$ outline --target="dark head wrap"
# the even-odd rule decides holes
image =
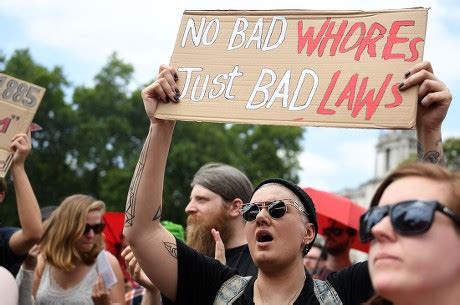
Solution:
[[[253,195],[260,188],[264,185],[269,184],[277,184],[283,186],[288,189],[296,195],[300,201],[308,215],[308,219],[313,225],[315,229],[315,233],[314,238],[311,243],[306,246],[306,252],[308,252],[312,246],[316,238],[318,231],[318,225],[317,221],[316,210],[313,202],[309,195],[301,188],[297,185],[287,180],[280,178],[270,178],[263,181],[258,185],[254,188]]]

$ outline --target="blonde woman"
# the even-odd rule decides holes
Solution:
[[[44,227],[45,231],[40,245],[41,251],[35,271],[33,285],[33,294],[35,298],[36,304],[122,304],[124,300],[124,283],[121,269],[115,257],[104,250],[103,239],[101,235],[104,227],[102,216],[105,210],[105,203],[90,196],[77,194],[67,197],[45,222]],[[105,255],[117,279],[117,283],[109,289],[105,289],[102,279],[98,274],[96,259],[103,250],[101,255]]]

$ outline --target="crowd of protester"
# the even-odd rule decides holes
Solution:
[[[124,227],[119,243],[111,252],[104,249],[105,205],[103,201],[84,194],[69,195],[59,205],[40,209],[24,167],[25,161],[32,147],[31,132],[14,136],[10,148],[14,154],[11,168],[20,228],[0,227],[0,295],[4,304],[263,304],[457,304],[460,297],[460,190],[460,174],[433,163],[442,163],[441,126],[452,98],[448,89],[434,74],[430,62],[423,62],[412,67],[401,79],[400,91],[418,86],[417,134],[420,150],[420,161],[397,169],[385,178],[373,197],[370,209],[362,216],[359,232],[332,220],[325,230],[324,244],[315,242],[319,230],[314,202],[299,186],[283,178],[271,177],[254,187],[245,174],[233,166],[219,163],[206,164],[198,170],[191,182],[190,201],[186,207],[187,223],[185,230],[179,225],[161,220],[163,184],[168,154],[176,122],[154,118],[158,103],[178,100],[177,73],[173,67],[161,66],[158,78],[141,93],[150,124],[146,141],[128,193]],[[370,243],[369,261],[352,264],[349,253],[355,237]],[[3,177],[0,181],[0,203],[7,194],[7,184]]]

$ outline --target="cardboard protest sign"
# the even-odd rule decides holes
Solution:
[[[155,116],[164,119],[173,119],[218,122],[375,128],[414,128],[417,99],[416,87],[400,92],[398,86],[408,68],[422,60],[426,30],[427,9],[423,8],[375,11],[311,11],[299,10],[247,11],[184,11],[171,63],[178,70],[180,95],[180,104],[160,104]]]
[[[0,73],[0,178],[5,176],[12,162],[13,154],[9,148],[13,136],[18,133],[25,133],[28,129],[43,97],[45,92],[44,88],[32,84],[10,76]]]

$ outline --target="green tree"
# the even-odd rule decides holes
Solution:
[[[454,137],[452,138],[448,138],[443,144],[444,153],[446,158],[446,164],[449,169],[454,170],[460,170],[460,138],[456,138]]]
[[[189,200],[190,184],[196,171],[204,164],[208,162],[220,162],[232,165],[246,173],[254,185],[266,178],[275,176],[287,178],[297,182],[298,178],[297,172],[299,168],[297,157],[300,151],[300,142],[302,138],[302,129],[298,127],[289,127],[254,125],[244,125],[186,122],[177,122],[167,165],[164,192],[164,199],[166,203],[163,210],[163,218],[181,223],[185,222],[184,209]]]
[[[148,127],[148,121],[144,112],[139,90],[129,93],[129,86],[133,74],[132,66],[123,62],[114,53],[97,76],[93,87],[79,87],[75,89],[73,100],[79,119],[78,130],[80,146],[77,161],[79,172],[86,182],[85,188],[90,190],[95,196],[104,200],[110,209],[123,210],[130,182]],[[190,183],[195,172],[206,162],[224,162],[240,168],[256,183],[268,176],[280,176],[297,181],[297,156],[300,150],[299,143],[302,137],[302,129],[293,127],[263,126],[182,122],[177,122],[167,167],[164,197],[166,203],[163,212],[163,218],[182,223],[185,222],[184,208],[188,202],[190,190]]]
[[[45,87],[47,91],[34,120],[45,129],[34,134],[34,150],[27,163],[27,169],[33,186],[41,205],[56,204],[64,197],[74,193],[90,194],[105,201],[109,210],[123,211],[131,178],[148,129],[148,120],[144,112],[139,89],[130,89],[133,72],[132,66],[122,61],[115,53],[109,56],[107,63],[95,77],[93,85],[76,87],[69,102],[64,102],[64,93],[72,90],[59,67],[48,69],[34,62],[28,50],[18,50],[9,59],[0,54],[0,64],[3,64],[5,73]],[[255,184],[268,177],[279,176],[298,182],[298,157],[303,130],[298,127],[177,122],[166,171],[163,218],[185,224],[184,208],[189,199],[190,183],[197,169],[207,162],[221,162],[230,164],[244,171]],[[15,211],[15,202],[6,205]],[[15,200],[9,192],[9,201]]]
[[[107,63],[95,77],[93,87],[77,87],[74,92],[73,100],[78,118],[78,125],[77,136],[80,140],[78,155],[76,159],[80,175],[85,180],[85,189],[98,198],[104,199],[108,205],[109,209],[119,209],[125,202],[130,179],[130,172],[134,162],[133,157],[143,141],[140,134],[139,125],[145,130],[148,126],[148,121],[142,113],[143,109],[138,101],[138,91],[135,92],[136,98],[129,92],[129,86],[132,79],[133,69],[131,65],[123,62],[114,52],[109,58]]]
[[[34,121],[43,127],[43,131],[33,133],[33,150],[26,162],[27,171],[40,205],[57,204],[61,198],[79,189],[78,181],[75,180],[71,164],[72,154],[77,151],[73,134],[77,127],[74,113],[69,105],[64,100],[64,93],[69,84],[60,67],[49,69],[35,62],[32,58],[28,50],[17,50],[8,58],[4,57],[2,71],[7,74],[30,82],[46,88],[46,93],[36,114]],[[15,223],[16,207],[13,188],[9,182],[9,190],[5,204],[5,211],[1,211],[2,219],[6,219],[5,224]]]
[[[281,177],[298,183],[298,171],[300,168],[298,161],[298,155],[301,151],[300,142],[302,139],[303,129],[299,127],[259,125],[233,125],[229,130],[228,136],[233,139],[235,148],[238,149],[238,160],[241,169],[245,171],[253,183],[257,184],[268,177]]]
[[[453,138],[447,138],[443,143],[443,148],[446,164],[447,167],[451,170],[460,170],[460,138],[451,137]],[[406,160],[402,161],[400,165],[405,165],[419,161],[417,154],[413,154],[408,158]]]

